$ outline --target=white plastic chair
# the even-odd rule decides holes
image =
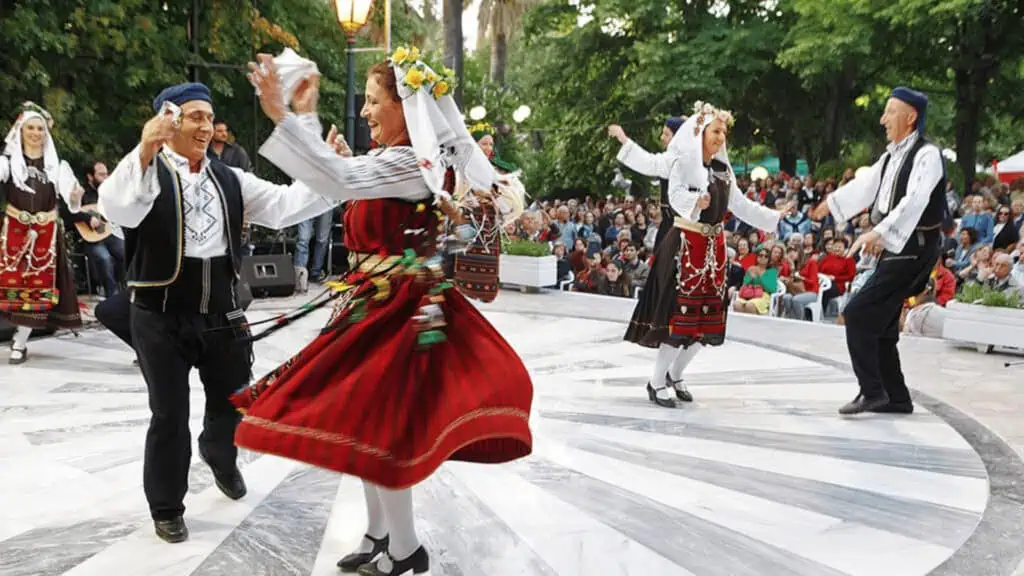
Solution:
[[[575,279],[573,272],[569,269],[568,274],[566,279],[559,283],[559,290],[564,291],[569,291]]]
[[[832,279],[825,275],[818,273],[818,288],[817,297],[815,301],[807,304],[807,309],[811,310],[812,322],[821,322],[823,318],[823,295],[825,291],[831,288],[832,284]]]
[[[769,316],[778,316],[779,314],[781,304],[783,297],[786,293],[786,286],[782,281],[777,282],[778,290],[770,296],[770,301]]]

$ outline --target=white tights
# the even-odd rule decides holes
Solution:
[[[389,534],[388,553],[397,560],[405,559],[418,549],[420,545],[415,532],[411,489],[391,490],[364,481],[364,494],[366,498],[368,521],[367,534],[378,539]],[[364,538],[357,551],[367,553],[372,549],[372,543]]]
[[[675,381],[681,380],[683,372],[700,350],[703,345],[695,343],[686,348],[681,347],[677,348],[666,344],[661,344],[658,349],[651,381],[651,386],[659,393],[659,397],[669,397],[663,390],[668,384],[665,379],[667,374]],[[681,382],[678,386],[681,390],[686,388]]]
[[[12,348],[18,350],[24,350],[27,348],[27,344],[33,328],[22,326],[18,326],[12,340]]]
[[[676,381],[681,380],[684,371],[689,364],[701,349],[702,345],[698,343],[694,343],[687,348],[680,347],[676,356],[671,365],[669,372],[672,379]]]

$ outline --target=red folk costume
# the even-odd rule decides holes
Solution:
[[[344,216],[345,240],[354,265],[328,326],[319,336],[288,362],[233,398],[246,414],[236,433],[236,444],[256,451],[270,453],[356,476],[392,490],[416,485],[448,460],[501,464],[530,454],[533,443],[528,423],[533,389],[527,370],[512,348],[463,295],[444,281],[439,258],[435,256],[438,218],[430,204],[439,192],[446,160],[435,156],[440,146],[397,146],[374,150],[366,157],[340,158],[292,115],[283,120],[260,152],[287,173],[324,195],[349,202]],[[410,121],[409,128],[414,143],[421,140]],[[479,172],[479,162],[459,167]],[[404,100],[407,115],[415,97]]]
[[[82,325],[73,274],[68,258],[58,206],[58,195],[62,196],[72,211],[78,211],[80,202],[72,202],[70,193],[78,184],[68,164],[59,160],[49,129],[50,115],[34,104],[26,103],[25,110],[18,118],[7,137],[4,153],[0,158],[0,205],[3,211],[0,232],[0,313],[13,324],[27,328],[73,328]],[[29,159],[23,152],[22,133],[25,123],[33,119],[39,120],[44,128],[43,156]]]

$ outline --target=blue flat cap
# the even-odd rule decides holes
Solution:
[[[168,101],[179,106],[187,102],[194,101],[204,101],[213,104],[211,93],[208,87],[201,83],[183,83],[165,89],[153,100],[153,107],[154,111],[159,111],[164,102]]]
[[[928,98],[924,93],[905,87],[895,87],[891,93],[891,97],[901,101],[913,107],[918,113],[915,129],[919,134],[923,135],[925,130],[925,124],[928,102]]]
[[[685,121],[685,117],[673,116],[667,119],[664,125],[669,128],[672,133],[675,134],[683,124]]]

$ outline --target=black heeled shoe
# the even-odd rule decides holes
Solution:
[[[355,572],[361,567],[372,562],[382,553],[386,552],[389,541],[389,536],[385,534],[382,538],[377,539],[367,534],[363,537],[373,544],[371,552],[365,553],[355,552],[347,555],[337,562],[337,566],[344,573],[351,573]]]
[[[404,576],[410,574],[426,574],[429,570],[429,557],[425,549],[421,546],[407,558],[400,560],[395,560],[388,552],[386,555],[390,570],[385,571],[380,565],[384,559],[383,558],[372,564],[365,564],[358,569],[358,574],[365,576]]]
[[[676,384],[683,383],[683,379],[675,380],[671,378],[670,373],[666,373],[666,382],[674,389],[676,396],[680,401],[687,402],[693,402],[693,395],[684,387],[681,389],[677,388]]]
[[[676,408],[677,404],[675,400],[670,398],[666,399],[659,398],[657,395],[657,391],[649,381],[647,384],[647,390],[650,401],[660,406],[668,408]]]

